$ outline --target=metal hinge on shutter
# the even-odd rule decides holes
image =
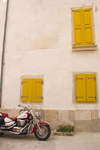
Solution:
[[[93,44],[94,46],[94,43],[88,42],[85,43],[89,44]]]
[[[96,80],[95,76],[94,78],[89,78],[87,79],[92,79]]]
[[[21,96],[21,98],[26,97],[27,98],[29,96]]]
[[[85,98],[83,97],[77,97],[76,95],[76,99],[79,98]]]
[[[76,82],[77,80],[78,79],[84,79],[82,78],[76,78]]]
[[[43,81],[36,81],[36,83],[42,83],[43,85]]]
[[[24,81],[23,83],[22,81],[22,85],[24,83],[28,83],[28,81]]]
[[[43,99],[43,97],[41,96],[36,96],[36,98],[40,98]]]
[[[84,10],[85,11],[92,10],[92,8]]]
[[[72,12],[81,12],[78,10],[72,10]]]
[[[96,96],[94,97],[88,97],[91,98],[95,98],[96,100]]]
[[[76,43],[78,44],[73,44],[73,46],[81,45],[81,43]]]

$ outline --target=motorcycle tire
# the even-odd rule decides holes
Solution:
[[[34,134],[35,134],[35,137],[39,140],[44,141],[48,139],[51,133],[51,130],[49,125],[41,125],[40,127],[43,133],[44,134],[40,134],[39,131],[39,129],[37,128]]]
[[[5,133],[0,133],[0,137],[1,136]]]

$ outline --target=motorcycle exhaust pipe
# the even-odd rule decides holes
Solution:
[[[13,125],[6,127],[8,126],[4,126],[0,127],[0,130],[5,129],[9,129],[15,126],[17,124],[13,124]]]
[[[4,133],[13,134],[20,134],[20,133],[9,131],[4,131],[0,130],[0,133]]]

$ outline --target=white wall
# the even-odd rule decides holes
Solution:
[[[0,62],[1,64],[2,53],[3,37],[4,31],[4,29],[5,15],[6,7],[6,1],[2,0],[0,0]],[[0,66],[0,71],[1,69],[1,65]]]
[[[10,0],[9,3],[8,21],[7,28],[7,32],[5,48],[5,61],[3,79],[2,104],[2,106],[7,107],[16,107],[21,100],[21,78],[24,76],[43,76],[44,83],[43,86],[43,102],[40,104],[36,103],[32,104],[36,107],[46,109],[100,109],[100,104],[99,100],[100,96],[99,88],[100,84],[100,41],[99,43],[100,35],[100,0],[38,0]],[[97,51],[72,52],[72,33],[71,10],[72,7],[80,7],[84,5],[87,6],[93,6],[93,11],[95,27],[95,38],[98,49]],[[73,73],[76,72],[97,72],[97,91],[98,103],[94,104],[77,104],[73,103],[73,92],[74,86]],[[4,17],[4,11],[0,19],[0,20],[1,21]],[[96,13],[95,11],[95,6],[99,7]],[[2,28],[0,24],[0,35],[2,32]],[[2,9],[4,7],[3,1],[1,1],[2,5]],[[0,42],[2,40],[0,37]]]

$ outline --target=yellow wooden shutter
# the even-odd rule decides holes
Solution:
[[[32,94],[32,79],[26,79],[28,78],[24,79],[23,78],[23,82],[22,85],[23,83],[22,92],[22,101],[26,101],[24,102],[29,101],[31,102]]]
[[[37,79],[33,79],[33,83],[32,96],[32,102],[41,102],[42,100],[42,79],[38,78]]]
[[[92,23],[91,12],[91,8],[84,8],[86,9],[82,9],[83,14],[82,12],[83,16],[83,30],[84,42],[83,40],[85,46],[86,45],[93,45],[93,36]]]
[[[96,89],[96,75],[94,74],[88,74],[90,75],[86,75],[86,81],[87,95],[87,102],[97,102]]]
[[[74,32],[74,46],[79,46],[83,45],[83,38],[82,29],[83,31],[82,27],[83,29],[82,22],[82,9],[75,9],[77,10],[73,10],[73,18]]]
[[[75,96],[76,102],[86,102],[86,86],[85,79],[85,75],[75,75]]]

